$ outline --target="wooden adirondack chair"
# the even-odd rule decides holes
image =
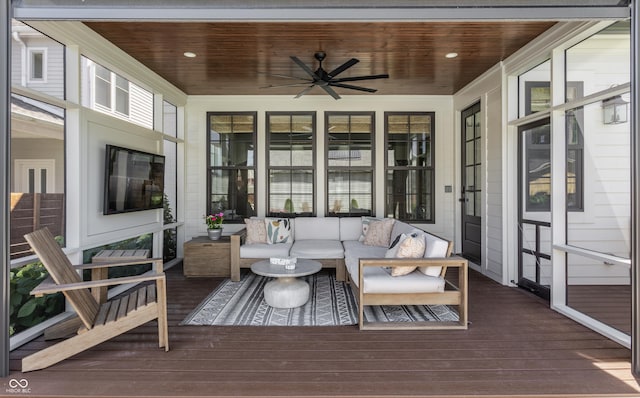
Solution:
[[[158,319],[159,346],[169,350],[166,308],[166,283],[162,259],[148,259],[137,261],[128,261],[124,263],[96,263],[73,266],[48,229],[44,228],[28,234],[24,236],[49,272],[49,277],[30,293],[37,296],[51,293],[62,292],[75,310],[79,319],[75,324],[77,328],[75,335],[63,341],[23,358],[21,371],[26,372],[45,368],[150,321]],[[77,270],[138,264],[153,263],[154,267],[152,271],[144,275],[89,281],[83,282]],[[129,294],[117,299],[100,304],[91,294],[90,288],[145,281],[156,282],[139,288]]]

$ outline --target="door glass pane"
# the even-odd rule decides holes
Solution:
[[[525,207],[526,211],[550,211],[551,186],[550,182],[550,147],[549,143],[550,133],[550,128],[549,124],[544,124],[524,131],[523,141],[524,145],[523,151],[525,155],[524,166]]]
[[[471,140],[473,139],[475,135],[474,126],[475,115],[470,115],[472,116],[467,117],[465,121],[465,130],[466,140]]]
[[[471,140],[473,141],[468,141],[466,144],[466,148],[465,152],[466,156],[466,165],[469,166],[473,165],[475,162],[475,157],[474,159],[475,153],[475,141]]]

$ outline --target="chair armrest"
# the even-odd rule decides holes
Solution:
[[[126,266],[144,264],[153,263],[153,270],[159,273],[163,271],[163,265],[164,263],[162,258],[148,258],[146,259],[136,260],[132,260],[109,262],[103,262],[73,265],[74,268],[78,270],[92,270],[99,269],[122,266]]]
[[[230,272],[232,281],[240,281],[240,246],[245,243],[246,239],[247,232],[246,227],[230,235]]]
[[[359,285],[362,290],[364,279],[364,267],[368,267],[372,266],[379,267],[396,267],[409,265],[426,266],[442,266],[440,277],[444,278],[447,267],[455,267],[460,268],[458,275],[458,288],[466,292],[468,275],[468,260],[458,256],[452,256],[444,258],[361,258],[359,261]]]
[[[66,284],[56,284],[50,276],[44,280],[35,288],[30,293],[33,295],[38,297],[46,294],[50,294],[60,292],[98,287],[131,283],[134,283],[164,279],[165,277],[164,273],[158,273],[153,271],[142,275],[88,281]]]
[[[406,266],[407,263],[414,264],[418,266],[435,266],[458,267],[468,267],[468,261],[462,257],[456,256],[451,257],[435,258],[360,258],[360,271],[365,267],[371,266],[382,267],[391,267]]]

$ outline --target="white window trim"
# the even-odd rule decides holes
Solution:
[[[48,57],[47,47],[27,47],[27,83],[47,83]],[[33,78],[33,53],[42,53],[42,78]]]

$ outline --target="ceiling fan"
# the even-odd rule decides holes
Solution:
[[[357,58],[352,58],[336,68],[328,72],[323,69],[322,63],[326,56],[325,52],[319,51],[314,54],[315,59],[319,62],[318,68],[314,71],[298,58],[295,56],[289,56],[301,69],[309,75],[308,79],[284,75],[272,75],[275,76],[292,79],[303,80],[302,82],[282,85],[270,85],[265,88],[281,87],[308,86],[294,97],[298,98],[306,94],[317,85],[336,100],[341,98],[332,87],[337,87],[367,92],[373,93],[378,90],[344,83],[356,81],[388,78],[389,74],[384,74],[361,76],[338,78],[338,75],[359,62]]]

